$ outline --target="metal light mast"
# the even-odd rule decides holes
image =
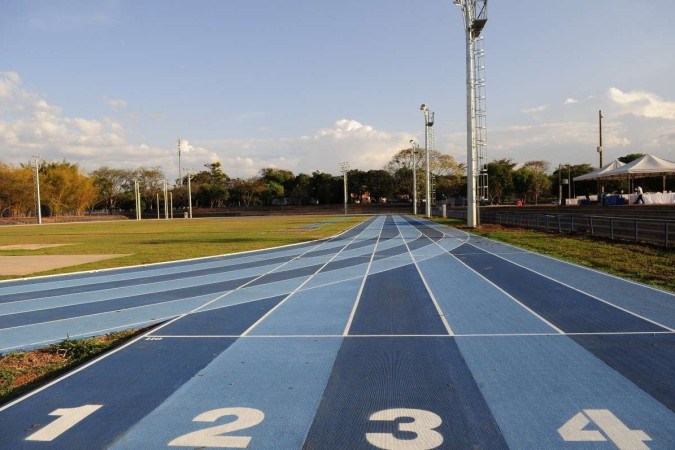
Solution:
[[[36,188],[35,192],[36,212],[37,212],[38,224],[42,224],[41,205],[40,193],[39,170],[41,156],[33,156],[35,163],[35,171],[34,176]]]
[[[413,186],[413,215],[417,215],[417,187],[416,164],[416,156],[419,150],[419,145],[415,143],[415,141],[411,139],[410,141],[412,148],[411,147],[412,159]]]
[[[486,140],[485,103],[484,54],[481,33],[487,21],[487,0],[454,0],[454,4],[460,6],[463,14],[466,36],[466,77],[467,99],[467,226],[474,228],[478,223],[476,204],[479,200],[487,197],[487,179]]]
[[[597,147],[597,151],[599,154],[599,168],[602,168],[603,164],[603,153],[602,130],[602,122],[603,116],[601,110],[599,110],[599,146]],[[604,186],[599,178],[598,181],[598,200],[602,192],[604,192]]]
[[[432,129],[434,122],[434,113],[430,112],[426,104],[422,104],[420,108],[423,111],[425,119],[425,154],[426,192],[426,204],[425,213],[426,217],[431,217],[431,197],[430,174],[430,152],[433,140]]]
[[[349,170],[349,163],[347,162],[341,162],[340,165],[340,169],[343,175],[343,179],[344,201],[344,214],[347,215],[348,196],[347,177],[347,173]]]

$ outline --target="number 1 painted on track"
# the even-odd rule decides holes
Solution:
[[[61,416],[25,439],[32,441],[41,441],[45,442],[53,440],[103,406],[101,405],[82,405],[84,406],[73,408],[63,408],[55,410],[48,415],[53,416]]]

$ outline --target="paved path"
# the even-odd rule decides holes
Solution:
[[[417,219],[381,215],[333,239],[267,251],[144,267],[1,284],[0,291],[0,343],[2,348],[24,347],[55,339],[68,328],[74,335],[136,323],[172,318],[148,334],[33,393],[0,408],[0,448],[182,448],[321,449],[385,448],[398,449],[463,448],[675,449],[675,296],[670,294]]]

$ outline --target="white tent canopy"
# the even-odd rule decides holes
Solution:
[[[630,178],[653,177],[662,175],[675,174],[675,162],[671,162],[654,155],[648,154],[629,163],[597,175],[596,178],[602,179],[623,178],[627,176]],[[575,180],[579,178],[578,176]]]
[[[620,167],[624,166],[624,163],[616,159],[610,163],[600,168],[593,171],[573,178],[573,181],[593,180],[599,178],[599,176],[605,173],[613,170]]]

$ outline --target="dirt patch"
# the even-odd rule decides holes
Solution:
[[[94,262],[106,259],[110,259],[129,255],[125,254],[95,254],[93,255],[51,255],[29,256],[0,256],[0,275],[25,275],[70,266]]]
[[[5,250],[36,250],[46,248],[56,247],[68,245],[73,245],[71,244],[17,244],[15,245],[10,245],[0,246],[0,251]]]

